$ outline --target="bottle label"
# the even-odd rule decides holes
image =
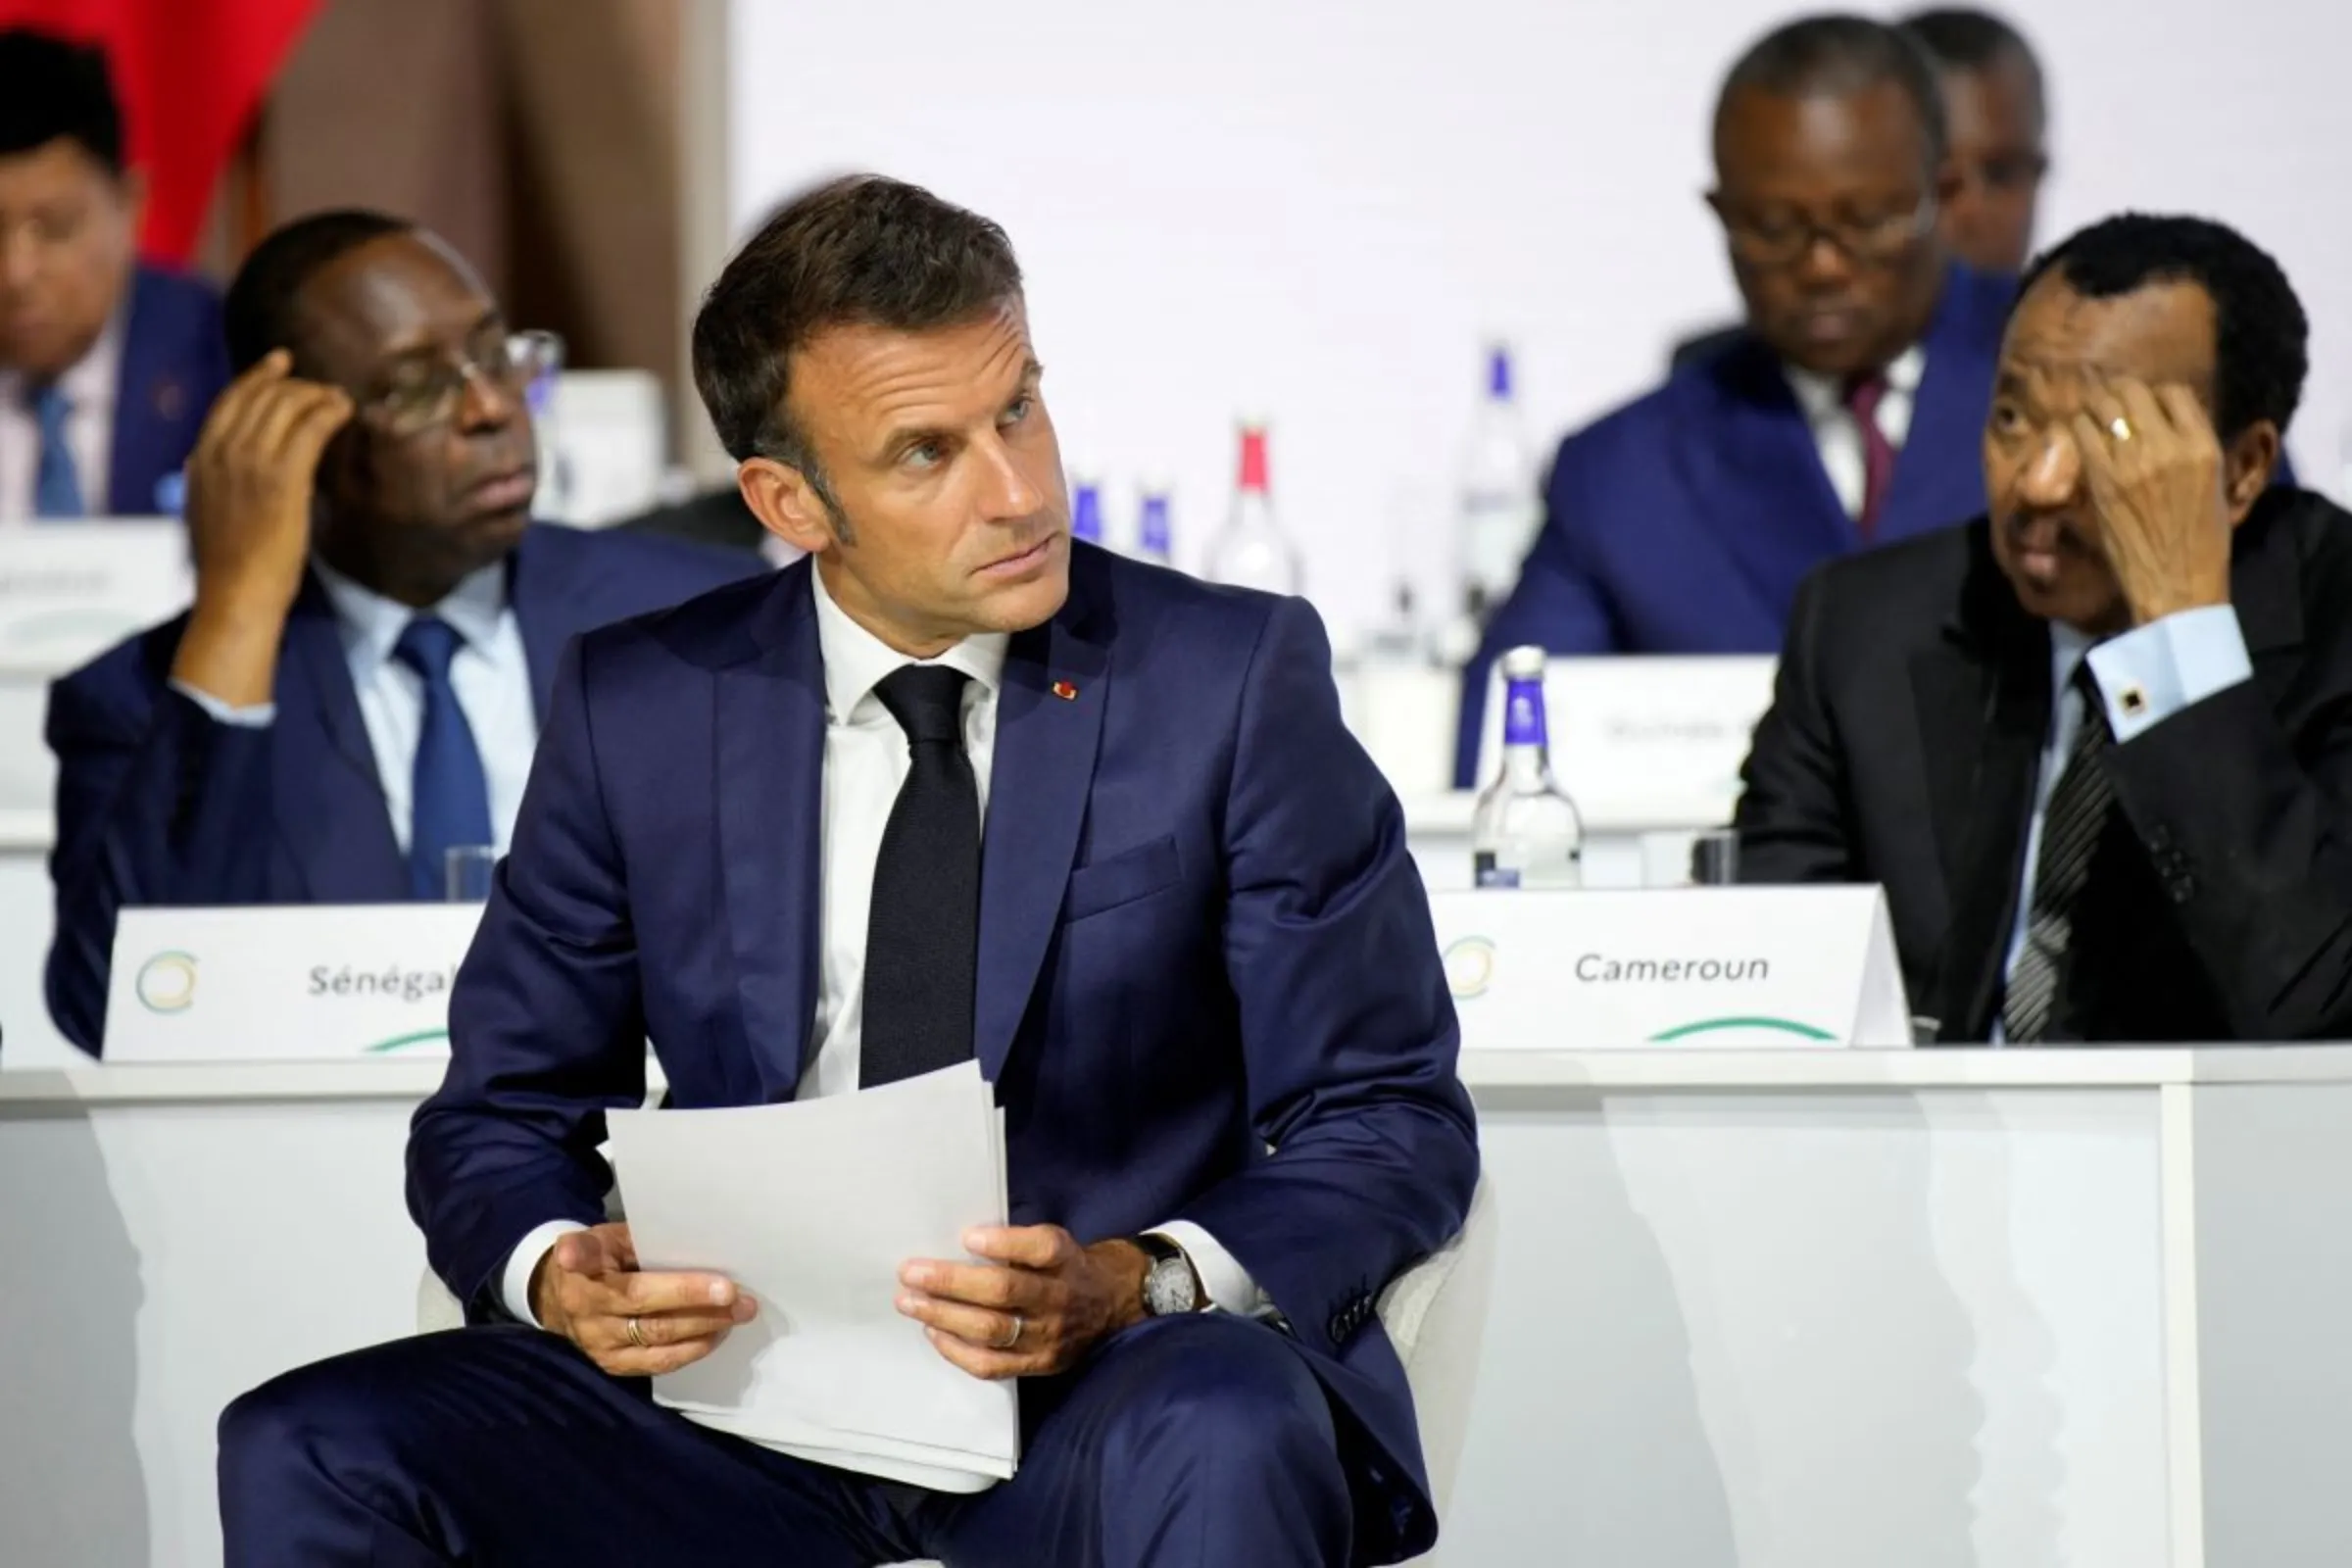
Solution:
[[[1507,746],[1547,746],[1545,712],[1542,680],[1509,680],[1506,689],[1503,742]]]
[[[1516,889],[1521,885],[1520,871],[1515,867],[1500,866],[1496,862],[1496,857],[1492,851],[1479,851],[1474,856],[1474,885],[1480,889]]]

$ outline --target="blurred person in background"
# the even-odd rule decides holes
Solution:
[[[506,847],[564,645],[577,633],[757,572],[758,563],[669,542],[586,533],[530,521],[537,454],[523,396],[534,365],[472,268],[435,236],[384,214],[338,211],[298,220],[266,238],[241,269],[225,301],[226,342],[238,377],[213,409],[189,465],[187,515],[198,584],[191,611],[120,645],[53,686],[46,734],[58,759],[55,936],[45,981],[59,1030],[93,1054],[101,1049],[116,913],[132,905],[368,904],[444,897],[448,851]]]
[[[1771,710],[1758,727],[1737,814],[1743,881],[1883,884],[1913,1011],[1938,1020],[1943,1041],[2045,1044],[2352,1038],[2352,516],[2322,497],[2272,481],[2308,368],[2306,315],[2277,263],[2237,233],[2205,220],[2130,215],[2091,225],[2036,263],[2010,322],[1981,451],[1989,515],[1823,569],[1800,591]]]
[[[1933,64],[1909,34],[1861,17],[1820,16],[1786,24],[1750,47],[1726,77],[1712,130],[1718,185],[1706,198],[1722,225],[1747,321],[1736,336],[1674,373],[1662,387],[1566,438],[1550,470],[1543,528],[1464,678],[1456,782],[1472,783],[1490,664],[1503,648],[1536,643],[1556,654],[1762,654],[1776,650],[1798,582],[1822,560],[1961,520],[1984,506],[1975,453],[2013,283],[1949,262],[1937,217],[1959,183],[1945,156],[1943,106]]]
[[[122,116],[103,52],[29,30],[0,30],[0,524],[176,511],[172,490],[212,403],[228,378],[218,295],[196,278],[136,263],[134,247],[146,195],[142,175],[124,165]]]
[[[1939,212],[1945,240],[1956,258],[1983,270],[2013,273],[2023,270],[2031,252],[2037,200],[2050,164],[2046,149],[2047,108],[2042,68],[2027,41],[2007,21],[1981,10],[1940,7],[1905,18],[1899,25],[1926,48],[1938,68],[1946,115],[1948,154],[1958,180]]]

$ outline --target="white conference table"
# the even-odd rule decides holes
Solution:
[[[1464,1057],[1499,1208],[1499,1255],[1479,1388],[1442,1560],[1448,1564],[1590,1563],[1625,1567],[1982,1564],[1985,1568],[2227,1568],[2352,1561],[2352,1051],[2301,1048],[2199,1051],[1777,1053],[1479,1051]],[[0,1476],[0,1562],[217,1562],[213,1422],[230,1396],[287,1366],[410,1332],[422,1248],[402,1207],[401,1152],[410,1108],[438,1079],[434,1061],[126,1067],[0,1072],[0,1401],[11,1435]]]

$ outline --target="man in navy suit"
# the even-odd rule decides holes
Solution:
[[[183,274],[134,263],[134,245],[146,195],[140,173],[124,166],[122,117],[102,52],[26,29],[0,31],[0,524],[176,511],[175,481],[211,404],[229,378],[218,299],[209,285]]]
[[[1071,542],[1063,473],[1010,246],[999,227],[903,183],[866,176],[820,187],[773,217],[718,279],[695,328],[697,378],[756,514],[810,561],[583,639],[565,663],[513,850],[453,997],[450,1075],[414,1125],[409,1191],[434,1264],[479,1326],[371,1348],[288,1375],[235,1402],[222,1420],[220,1485],[230,1563],[881,1563],[929,1555],[961,1565],[1313,1565],[1394,1561],[1426,1549],[1436,1530],[1404,1375],[1373,1310],[1383,1286],[1459,1228],[1478,1170],[1472,1110],[1455,1073],[1457,1029],[1397,803],[1341,722],[1324,633],[1305,603],[1210,585]],[[908,1260],[896,1306],[971,1376],[1021,1379],[1021,1468],[986,1492],[937,1476],[881,1480],[691,1425],[632,1381],[696,1359],[760,1307],[712,1275],[637,1272],[625,1224],[604,1224],[603,1112],[641,1100],[650,1036],[676,1107],[738,1105],[847,1092],[976,1057],[1006,1115],[1010,1225],[961,1239],[982,1263]]]
[[[1664,386],[1565,440],[1551,467],[1544,527],[1465,677],[1456,776],[1472,781],[1490,662],[1506,647],[1533,643],[1564,655],[1769,653],[1777,649],[1796,584],[1815,564],[1860,548],[1962,520],[1984,504],[1976,456],[2012,282],[1950,264],[1937,231],[1938,206],[1954,192],[1937,79],[1922,49],[1899,30],[1854,17],[1824,17],[1789,24],[1761,40],[1733,68],[1719,96],[1713,134],[1718,186],[1707,199],[1723,226],[1748,323],[1733,340],[1674,372]]]
[[[228,344],[241,375],[215,407],[190,465],[189,528],[198,583],[191,612],[120,645],[53,687],[47,731],[58,760],[55,934],[45,983],[58,1028],[86,1051],[100,1050],[116,913],[126,905],[360,904],[442,896],[448,851],[506,846],[564,642],[579,632],[756,572],[758,563],[665,542],[603,537],[530,523],[536,453],[521,394],[532,365],[471,269],[436,238],[382,214],[331,213],[298,220],[262,242],[240,271],[226,303]]]

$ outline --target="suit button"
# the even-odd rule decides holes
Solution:
[[[2193,878],[2183,873],[2175,876],[2167,885],[2167,891],[2173,902],[2179,905],[2185,905],[2193,898],[2195,890]]]
[[[2158,852],[2169,851],[2172,847],[2173,839],[2168,827],[2160,823],[2150,829],[2147,838],[2147,842],[2150,848]]]
[[[1348,1325],[1344,1314],[1335,1314],[1327,1326],[1328,1338],[1336,1343],[1345,1341],[1348,1336]]]

